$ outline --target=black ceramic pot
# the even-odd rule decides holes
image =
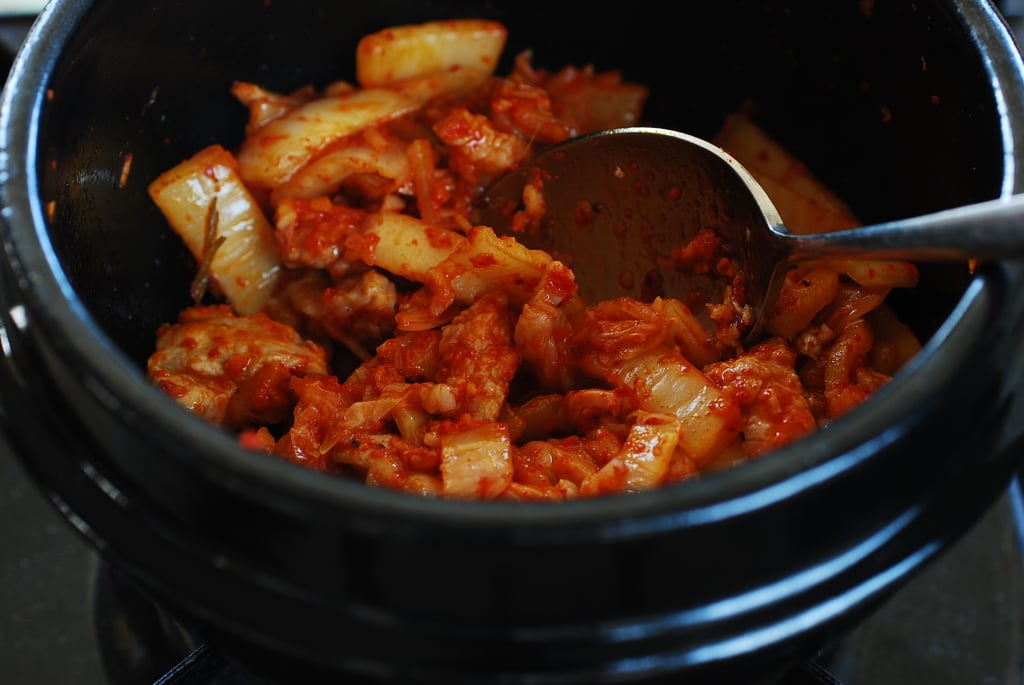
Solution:
[[[1009,33],[989,3],[964,0],[762,0],[687,4],[685,21],[667,21],[660,11],[595,11],[589,2],[400,2],[55,0],[40,17],[15,64],[0,110],[3,225],[0,397],[5,433],[42,488],[109,561],[201,629],[204,638],[269,677],[288,672],[285,682],[314,682],[316,675],[428,683],[618,683],[648,680],[735,682],[767,676],[830,645],[969,527],[1001,493],[1022,456],[1023,417],[1020,396],[1024,286],[1016,263],[922,267],[922,284],[892,302],[927,342],[923,351],[870,401],[815,435],[735,470],[643,494],[551,505],[427,500],[326,477],[238,447],[233,437],[186,413],[148,383],[142,369],[157,327],[186,305],[194,264],[145,194],[151,178],[209,143],[239,143],[246,115],[227,92],[232,79],[255,81],[278,91],[352,76],[355,39],[380,27],[441,17],[483,16],[504,21],[510,30],[509,56],[530,47],[540,66],[592,63],[651,86],[648,122],[710,137],[725,113],[744,105],[867,221],[892,219],[1023,191],[1024,67]]]

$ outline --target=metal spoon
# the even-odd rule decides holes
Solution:
[[[666,129],[635,127],[609,130],[572,139],[539,154],[489,188],[474,219],[500,233],[511,232],[514,213],[522,207],[523,187],[539,172],[543,178],[544,220],[514,235],[527,246],[545,249],[570,262],[578,280],[581,296],[590,303],[623,295],[648,300],[659,294],[685,299],[688,293],[699,292],[718,302],[726,283],[721,278],[678,270],[668,265],[670,248],[690,241],[702,227],[712,228],[733,249],[746,279],[747,304],[752,308],[753,321],[744,338],[749,342],[757,336],[775,304],[786,272],[799,261],[827,257],[852,256],[913,261],[962,261],[971,258],[1016,258],[1024,256],[1024,194],[931,214],[844,231],[810,235],[791,233],[783,224],[774,205],[752,175],[721,148],[696,137]]]

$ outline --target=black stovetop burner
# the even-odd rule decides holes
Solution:
[[[0,672],[8,685],[71,683],[89,685],[270,685],[205,645],[186,627],[173,619],[115,569],[101,561],[30,484],[0,442],[0,536],[8,553],[0,561]],[[1018,481],[973,530],[831,652],[805,664],[772,685],[899,685],[922,683],[933,685],[1019,685],[1022,681],[1024,618],[1024,497]]]
[[[99,654],[109,685],[138,685],[143,682],[158,685],[272,685],[223,655],[201,643],[187,627],[177,622],[132,583],[107,564],[97,562],[92,591],[93,622]],[[773,680],[769,685],[845,685],[822,663],[814,661],[802,664],[780,680]]]
[[[264,681],[201,643],[189,629],[170,618],[133,585],[99,558],[27,479],[0,438],[0,676],[5,685],[41,685],[71,683],[78,685],[268,685]],[[1024,492],[1018,481],[968,535],[898,593],[831,652],[801,666],[775,685],[900,685],[924,683],[931,685],[1020,685],[1024,680]],[[5,69],[30,25],[31,16],[0,20],[0,69]],[[999,4],[1019,36],[1024,36],[1024,0],[1005,0]]]
[[[93,590],[94,627],[97,635],[100,656],[110,685],[137,685],[142,682],[158,685],[269,685],[260,677],[196,640],[189,630],[172,619],[131,583],[106,564],[99,563]],[[809,662],[799,666],[781,680],[771,685],[843,685],[822,663]]]

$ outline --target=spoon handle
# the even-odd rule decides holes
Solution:
[[[831,233],[788,235],[790,261],[841,256],[855,256],[915,261],[956,261],[967,258],[994,259],[1024,258],[1024,193],[1005,198],[973,204],[916,217]]]

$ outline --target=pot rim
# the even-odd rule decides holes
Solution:
[[[576,526],[601,522],[608,535],[647,535],[668,527],[702,524],[750,512],[827,481],[873,457],[878,448],[898,438],[916,409],[941,393],[962,367],[964,357],[983,332],[995,289],[983,272],[974,278],[952,312],[915,358],[872,398],[826,428],[742,466],[648,492],[554,503],[486,502],[425,498],[322,475],[272,456],[258,458],[238,445],[234,436],[183,410],[151,383],[98,326],[70,284],[47,237],[46,209],[40,195],[38,150],[33,145],[46,102],[46,86],[66,44],[93,4],[92,0],[52,0],[37,18],[13,64],[0,104],[0,203],[3,207],[3,248],[14,272],[18,293],[8,293],[10,310],[20,309],[26,330],[59,352],[49,359],[75,359],[95,400],[127,418],[139,432],[158,426],[181,445],[174,457],[189,461],[193,472],[215,480],[219,486],[291,510],[297,502],[358,508],[366,512],[468,526]],[[991,52],[980,51],[990,80],[1000,123],[1004,162],[1001,196],[1019,191],[1024,175],[1015,162],[1015,152],[1024,150],[1024,65],[1011,32],[989,0],[950,0],[975,46],[988,45]]]

